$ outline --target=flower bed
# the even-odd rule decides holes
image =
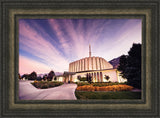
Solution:
[[[90,85],[101,87],[106,86],[119,85],[125,85],[125,83],[111,82],[99,82],[91,83],[91,84],[87,82],[77,82],[75,83],[79,86]]]
[[[85,85],[83,86],[79,86],[75,89],[78,91],[130,91],[134,88],[132,86],[126,85],[119,85],[105,86],[100,87],[98,86],[89,85]]]
[[[32,83],[31,84],[37,88],[43,89],[52,88],[50,87],[55,87],[59,86],[63,84],[63,82],[59,82],[45,81],[35,81]]]
[[[92,83],[93,86],[100,86],[98,87],[106,86],[119,85],[123,85],[123,83],[113,82],[95,82],[97,83]]]

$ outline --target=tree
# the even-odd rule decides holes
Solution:
[[[105,75],[105,79],[108,81],[110,78],[108,75]]]
[[[47,74],[46,74],[43,76],[43,80],[46,81],[47,79]]]
[[[40,77],[39,75],[36,80],[39,81],[43,80],[42,79],[41,75]]]
[[[28,79],[29,77],[29,75],[28,74],[24,74],[24,76],[23,74],[21,78],[24,79],[22,78]]]
[[[37,73],[33,71],[29,76],[28,79],[31,80],[36,80],[37,78]]]
[[[121,72],[120,74],[123,78],[127,77],[125,75],[125,71],[127,64],[127,55],[123,55],[120,57],[119,64],[119,65],[117,69]]]
[[[48,82],[49,81],[53,81],[52,80],[55,75],[54,71],[50,71],[47,77]]]
[[[120,60],[121,60],[119,64],[118,70],[121,71],[122,77],[125,77],[127,80],[127,84],[133,86],[133,87],[141,89],[141,44],[133,44],[131,49],[129,50],[128,55],[127,57],[126,55],[126,59],[124,56],[121,56]]]
[[[57,79],[55,75],[54,79],[56,82]]]
[[[133,46],[132,47],[128,53],[129,55],[127,59],[127,66],[125,70],[126,75],[125,75],[127,79],[128,83],[127,81],[128,84],[133,86],[137,88],[141,88],[141,44],[133,44]]]

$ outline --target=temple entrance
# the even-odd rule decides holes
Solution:
[[[69,83],[73,82],[72,77],[72,75],[76,74],[73,72],[64,72],[63,77],[64,75],[64,83]]]

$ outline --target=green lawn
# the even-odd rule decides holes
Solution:
[[[75,96],[76,94],[77,99],[84,99],[82,100],[87,99],[140,99],[141,97],[141,92],[134,92],[126,91],[112,92],[99,92],[95,91],[97,92],[83,91],[75,91]]]

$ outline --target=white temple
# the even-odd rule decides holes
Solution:
[[[64,74],[63,75],[58,77],[58,80],[61,81],[67,82],[70,81],[76,82],[79,81],[78,78],[78,76],[82,77],[86,77],[87,73],[88,74],[92,77],[92,81],[95,82],[107,82],[107,80],[106,81],[105,76],[109,76],[110,79],[108,81],[115,82],[120,82],[118,83],[124,82],[127,80],[123,78],[119,75],[121,73],[116,70],[118,69],[114,69],[112,65],[103,58],[101,57],[97,57],[91,56],[91,47],[89,44],[89,57],[83,58],[79,60],[72,62],[69,65],[69,72],[64,72]]]

